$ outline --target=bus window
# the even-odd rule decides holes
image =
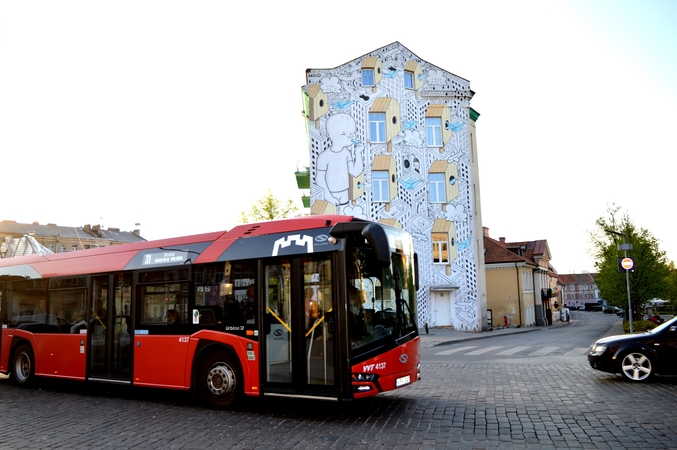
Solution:
[[[221,330],[240,335],[247,335],[246,331],[250,331],[249,335],[253,335],[252,330],[256,330],[258,313],[256,303],[255,262],[226,262],[199,266],[195,267],[195,306],[199,319],[199,325],[211,327],[217,326]]]
[[[25,328],[31,331],[45,331],[44,327],[36,328],[36,325],[44,325],[46,321],[47,280],[43,279],[36,279],[32,280],[7,282],[8,308],[9,326]]]
[[[86,315],[85,294],[85,289],[68,289],[60,291],[50,291],[50,299],[49,314],[47,320],[49,325],[53,326],[55,331],[62,333],[80,333],[80,329],[87,329]]]
[[[408,265],[406,255],[393,254],[391,266],[385,267],[375,263],[375,258],[370,255],[371,249],[357,248],[353,250],[352,261],[348,268],[349,272],[349,281],[348,290],[349,298],[348,321],[351,350],[358,353],[380,346],[384,340],[398,338],[416,331],[415,316],[416,306],[415,289],[413,283],[413,268]]]
[[[187,300],[184,295],[188,288],[188,283],[168,283],[164,284],[147,286],[141,286],[141,297],[142,313],[140,323],[144,328],[148,329],[150,334],[179,334],[182,330],[187,322]]]

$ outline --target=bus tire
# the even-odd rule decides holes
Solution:
[[[29,387],[35,383],[35,361],[33,352],[31,346],[24,343],[16,347],[12,355],[10,370],[10,374],[11,380],[15,385],[23,387]]]
[[[196,378],[197,386],[197,392],[200,398],[205,405],[211,408],[223,409],[235,406],[242,397],[243,389],[243,379],[239,365],[231,353],[223,350],[212,352],[205,357],[200,364]]]

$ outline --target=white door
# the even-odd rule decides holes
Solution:
[[[432,327],[451,326],[451,316],[450,297],[448,292],[432,292],[433,300],[433,308]]]

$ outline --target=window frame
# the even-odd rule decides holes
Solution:
[[[429,189],[430,193],[429,197],[430,203],[434,203],[437,204],[442,203],[446,203],[445,174],[441,173],[429,173],[428,177],[429,183]]]
[[[426,135],[426,147],[443,147],[442,128],[442,119],[439,117],[425,117]]]
[[[375,69],[371,68],[372,69],[368,69],[364,68],[366,69],[362,69],[362,85],[365,86],[371,87],[375,86]]]
[[[372,171],[372,198],[374,202],[382,203],[390,201],[389,196],[389,172],[381,170]],[[377,196],[377,190],[379,195]]]
[[[369,126],[370,142],[375,143],[386,143],[386,114],[379,112],[374,112],[369,114]]]

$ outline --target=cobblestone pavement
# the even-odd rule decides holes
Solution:
[[[588,449],[652,449],[677,448],[677,378],[661,378],[650,384],[630,384],[619,377],[591,370],[585,361],[574,365],[425,364],[422,368],[424,379],[412,386],[371,399],[347,404],[281,399],[252,400],[238,411],[213,411],[195,405],[188,394],[162,390],[115,388],[107,386],[48,382],[38,389],[20,389],[0,380],[0,449],[101,449],[204,449],[221,448],[244,449],[309,449],[324,448],[347,449],[556,449],[565,448]],[[567,380],[580,380],[575,385]]]

